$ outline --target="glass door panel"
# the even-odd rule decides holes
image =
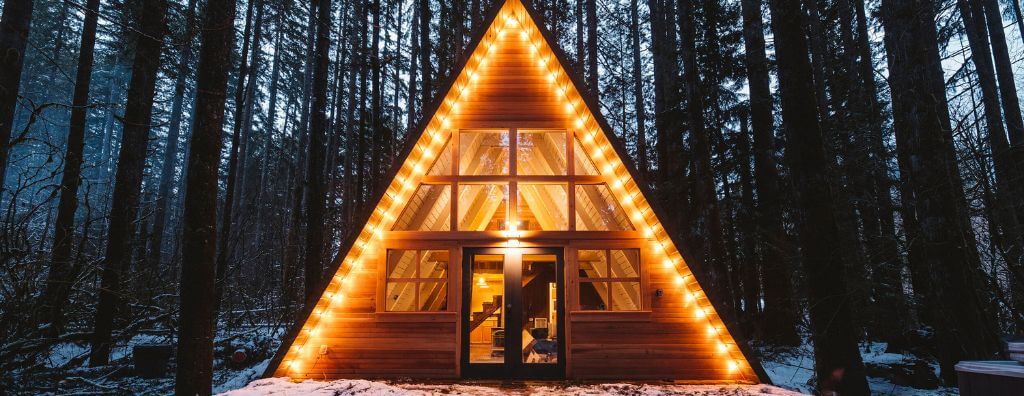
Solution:
[[[500,364],[505,362],[505,299],[504,264],[505,256],[501,254],[476,254],[472,256],[471,269],[472,285],[465,285],[470,291],[469,310],[463,314],[468,315],[469,345],[469,363],[481,363]]]
[[[521,261],[522,274],[521,281],[522,293],[521,332],[522,336],[521,353],[523,363],[557,364],[559,347],[558,327],[558,258],[553,254],[524,254]]]

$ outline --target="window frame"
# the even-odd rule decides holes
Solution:
[[[457,259],[456,250],[449,247],[413,246],[385,246],[380,273],[380,280],[383,287],[379,288],[378,301],[376,312],[391,314],[425,314],[447,312],[453,311],[452,297],[453,259]],[[388,310],[388,286],[398,283],[415,283],[414,310]],[[444,277],[431,278],[422,277],[420,273],[421,261],[425,251],[447,251],[449,257]],[[408,278],[404,277],[392,278],[389,273],[390,259],[392,252],[407,252],[412,251],[416,253],[414,277]],[[442,283],[446,294],[444,308],[437,310],[421,310],[420,291],[421,285],[427,283]]]
[[[631,245],[608,245],[602,246],[596,244],[592,246],[580,246],[574,249],[572,257],[573,261],[571,276],[573,289],[572,310],[576,312],[593,313],[627,313],[644,312],[650,305],[647,296],[647,274],[644,268],[645,258],[645,250],[639,246]],[[583,309],[580,300],[581,290],[584,283],[605,283],[610,291],[605,310],[593,309]],[[600,251],[604,254],[606,263],[608,263],[608,274],[603,277],[596,277],[582,276],[579,269],[580,265],[579,258],[581,251]],[[611,251],[623,251],[635,251],[638,262],[636,267],[637,277],[611,277]],[[639,285],[637,308],[632,310],[614,310],[614,296],[611,291],[613,283],[635,283]]]

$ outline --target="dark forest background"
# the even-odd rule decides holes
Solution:
[[[0,387],[16,385],[13,374],[126,364],[111,350],[142,334],[179,337],[178,391],[208,393],[214,340],[221,345],[257,327],[279,328],[290,324],[348,233],[360,228],[357,217],[371,202],[389,166],[460,57],[494,0],[450,1],[422,0],[0,0],[0,373]],[[1000,337],[1024,332],[1024,125],[1017,88],[1024,37],[1020,2],[1013,0],[529,0],[600,103],[605,116],[670,217],[662,220],[688,243],[721,313],[732,317],[763,356],[812,342],[819,379],[845,367],[843,394],[867,393],[858,342],[887,342],[890,349],[938,362],[947,385],[954,385],[957,360],[994,358],[1002,349]],[[46,359],[52,348],[71,342],[89,351],[54,368]]]

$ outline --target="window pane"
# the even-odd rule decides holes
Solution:
[[[578,175],[598,175],[598,171],[590,157],[585,151],[579,139],[576,139],[574,143],[574,172]]]
[[[612,282],[611,285],[613,291],[612,302],[612,310],[619,311],[624,311],[639,310],[641,305],[640,302],[640,282]]]
[[[449,252],[446,250],[428,250],[426,251],[421,251],[419,278],[446,278],[449,260]]]
[[[417,252],[414,250],[388,250],[387,278],[415,278]]]
[[[518,187],[518,219],[522,230],[544,230],[555,231],[568,229],[567,205],[568,207],[567,184],[524,184],[520,183]]]
[[[419,297],[420,300],[418,310],[421,311],[442,311],[447,309],[447,282],[424,282],[420,284]]]
[[[580,282],[579,299],[579,305],[581,310],[608,310],[607,298],[608,282]]]
[[[610,250],[611,261],[610,266],[611,273],[610,277],[615,278],[634,278],[639,277],[640,260],[639,255],[639,251],[635,249],[627,250]]]
[[[479,185],[459,185],[458,200],[458,230],[463,231],[470,231],[501,230],[507,217],[508,189],[506,185],[483,184]]]
[[[508,131],[502,130],[500,131],[484,131],[464,132],[460,133],[459,150],[459,175],[507,175],[509,171],[509,136]]]
[[[517,141],[517,173],[521,175],[566,175],[566,133],[562,131],[533,132],[527,131],[519,131]]]
[[[424,184],[419,186],[409,201],[392,229],[396,231],[450,231],[451,195],[451,189],[449,185],[430,185]]]
[[[557,301],[558,295],[556,286],[558,270],[557,259],[556,255],[545,255],[523,254],[522,259],[522,272],[521,276],[523,305],[521,315],[521,330],[522,334],[521,355],[524,363],[532,363],[553,364],[557,363],[558,342]]]
[[[389,282],[387,283],[386,296],[386,311],[416,311],[416,282]]]
[[[579,270],[579,276],[582,278],[602,278],[608,276],[608,267],[606,251],[602,250],[579,250],[577,259]]]
[[[577,185],[575,191],[576,229],[582,231],[613,231],[634,230],[626,214],[612,194],[606,184],[597,185]]]
[[[468,317],[470,323],[468,331],[470,335],[469,359],[470,363],[503,363],[505,359],[505,330],[504,325],[506,321],[504,293],[504,255],[495,255],[477,254],[472,256],[472,264],[470,277],[472,284],[463,286],[469,288],[470,296],[470,309],[462,313]]]
[[[451,166],[452,162],[452,150],[450,141],[446,141],[444,147],[427,174],[431,176],[444,176],[452,174]],[[448,137],[444,138],[448,140]]]

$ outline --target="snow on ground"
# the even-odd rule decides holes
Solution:
[[[774,384],[784,388],[809,394],[814,390],[811,381],[813,373],[814,360],[811,347],[806,342],[803,346],[787,353],[778,355],[771,359],[763,359],[761,363]],[[959,395],[958,388],[920,389],[897,385],[884,378],[869,377],[868,382],[873,395],[925,396],[930,395]],[[886,352],[886,343],[869,343],[862,345],[861,352],[865,364],[891,364],[905,362],[913,357],[906,355]],[[939,369],[937,364],[931,364],[937,375]]]
[[[583,396],[616,395],[645,396],[649,395],[712,396],[801,395],[798,393],[767,385],[682,385],[611,383],[601,384],[567,383],[561,384],[521,382],[506,383],[474,382],[464,382],[456,384],[438,384],[387,382],[377,382],[364,380],[308,381],[296,383],[280,377],[255,381],[243,388],[221,394],[225,396],[313,395],[318,396],[376,395],[393,396],[445,395],[469,395],[490,396],[513,395],[576,395]]]

